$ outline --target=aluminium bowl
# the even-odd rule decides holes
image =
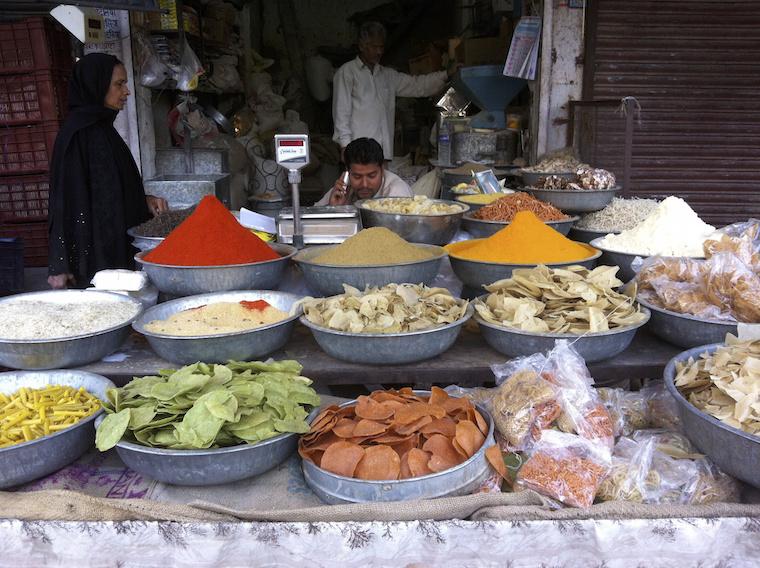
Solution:
[[[495,350],[510,357],[517,357],[546,352],[553,348],[556,340],[565,339],[570,341],[574,347],[587,363],[597,362],[611,358],[619,354],[629,347],[638,329],[645,325],[650,318],[649,309],[641,308],[646,318],[637,324],[607,331],[583,334],[530,332],[491,323],[486,321],[476,313],[474,317],[486,342]]]
[[[589,248],[589,257],[581,260],[555,263],[534,263],[530,264],[500,263],[472,260],[459,257],[453,252],[449,253],[452,269],[457,277],[466,285],[479,290],[483,287],[499,280],[511,277],[513,270],[521,268],[533,268],[541,264],[551,268],[555,268],[573,265],[580,265],[592,270],[597,265],[597,259],[601,256],[601,252],[584,244]]]
[[[436,245],[443,245],[449,243],[459,229],[463,215],[470,209],[469,205],[461,202],[437,199],[430,200],[439,204],[457,207],[457,212],[430,215],[390,213],[372,209],[366,206],[367,201],[379,201],[374,199],[372,200],[359,200],[354,204],[360,212],[363,228],[384,227],[389,229],[408,242]],[[411,198],[380,198],[384,200],[407,199]]]
[[[68,337],[44,339],[10,339],[0,337],[0,365],[11,368],[28,370],[55,369],[80,366],[99,360],[117,350],[124,343],[130,332],[130,325],[143,312],[143,305],[139,300],[111,292],[88,290],[49,290],[47,291],[26,293],[0,299],[0,313],[4,304],[18,300],[72,302],[99,297],[105,302],[128,303],[138,308],[134,316],[117,325],[95,332]]]
[[[158,246],[163,241],[165,237],[152,237],[139,235],[135,233],[136,226],[127,230],[127,235],[132,237],[132,245],[141,252],[146,252],[151,250]]]
[[[488,238],[500,230],[508,226],[510,222],[483,220],[473,217],[472,211],[464,215],[462,223],[462,229],[466,231],[475,238]],[[575,222],[579,219],[579,216],[571,216],[564,220],[552,221],[545,221],[545,224],[556,230],[561,234],[566,236]]]
[[[123,462],[131,469],[147,477],[165,483],[184,486],[209,486],[230,483],[262,474],[277,466],[287,459],[296,450],[298,435],[294,433],[285,433],[254,444],[243,444],[227,447],[193,450],[156,448],[122,440],[117,443],[116,450]],[[313,409],[306,420],[310,422],[318,415],[318,409]],[[101,416],[96,422],[95,427],[99,426],[103,419]]]
[[[655,305],[641,298],[640,293],[636,301],[650,310],[652,314],[648,327],[650,331],[662,339],[672,344],[686,348],[691,348],[706,344],[723,342],[727,333],[738,334],[738,324],[734,322],[704,319],[688,314],[683,314],[671,311]]]
[[[330,504],[339,504],[369,502],[382,502],[427,499],[450,496],[467,495],[474,493],[490,474],[490,466],[485,456],[485,450],[494,444],[494,423],[490,414],[482,405],[474,404],[488,424],[488,433],[482,446],[472,457],[448,470],[419,477],[400,480],[362,480],[334,474],[319,467],[309,460],[302,460],[302,467],[306,483],[323,502]],[[356,405],[356,399],[340,405],[342,407]],[[429,395],[430,391],[413,391],[417,394]]]
[[[607,206],[621,189],[620,185],[610,189],[600,190],[573,190],[541,189],[533,187],[526,187],[521,190],[530,194],[537,199],[551,204],[565,212],[591,212],[600,210]]]
[[[165,360],[182,365],[190,364],[200,361],[208,363],[224,363],[230,360],[248,361],[263,357],[283,347],[289,339],[301,310],[300,305],[295,312],[284,320],[245,331],[197,336],[181,336],[157,333],[146,330],[145,325],[154,320],[163,320],[178,312],[218,302],[233,302],[263,300],[288,314],[300,297],[289,293],[265,290],[223,292],[185,297],[162,303],[147,310],[133,324],[134,329],[145,336],[148,342],[156,353]]]
[[[760,437],[748,433],[728,425],[697,408],[684,397],[675,385],[676,363],[685,362],[692,358],[696,360],[703,353],[711,353],[724,345],[722,342],[693,348],[676,355],[667,365],[664,372],[665,386],[676,401],[684,432],[697,449],[706,455],[727,473],[755,487],[760,489]]]
[[[307,286],[318,295],[329,296],[344,293],[343,283],[348,284],[362,291],[368,286],[381,287],[390,283],[422,283],[428,285],[432,282],[438,273],[440,264],[446,253],[440,246],[421,244],[416,246],[431,251],[435,256],[421,260],[389,265],[380,265],[348,266],[321,264],[314,261],[316,257],[339,245],[312,246],[300,251],[293,259],[301,268]]]
[[[160,292],[174,296],[186,296],[216,292],[257,289],[274,289],[279,285],[288,262],[297,252],[295,248],[289,245],[268,243],[269,247],[279,254],[280,258],[261,262],[216,266],[183,266],[152,263],[143,259],[145,253],[139,253],[134,257]]]
[[[314,324],[302,315],[300,319],[301,323],[310,329],[321,349],[334,358],[358,364],[383,365],[394,365],[414,363],[432,358],[446,351],[452,346],[459,334],[464,323],[469,320],[473,313],[473,306],[469,304],[464,316],[458,320],[440,327],[411,332],[387,333],[354,333],[335,330]]]
[[[47,436],[0,449],[0,489],[4,489],[32,481],[50,474],[72,463],[94,445],[94,420],[104,411],[101,409],[68,428]],[[36,389],[55,384],[78,388],[82,387],[102,401],[106,401],[106,391],[116,386],[105,377],[88,372],[71,370],[57,370],[55,371],[24,371],[0,373],[0,393],[9,396],[22,387]]]

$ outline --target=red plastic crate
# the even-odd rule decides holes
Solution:
[[[0,225],[0,238],[9,237],[18,237],[23,241],[24,251],[24,265],[28,267],[33,266],[48,266],[48,226],[47,222],[36,222],[34,223],[26,223],[4,224]]]
[[[34,173],[44,173],[49,171],[52,159],[52,153],[60,122],[56,121],[46,121],[33,125],[9,127],[0,127],[0,176]]]
[[[65,112],[68,92],[68,76],[60,72],[42,71],[37,71],[29,73],[14,75],[0,75],[0,124],[8,125],[25,124],[47,120],[57,120],[62,118]]]
[[[69,70],[73,65],[73,60],[71,54],[71,43],[67,32],[57,24],[45,17],[35,17],[16,22],[0,24],[0,73],[16,73],[46,69]]]
[[[0,177],[0,221],[7,222],[19,222],[40,221],[47,220],[50,183],[48,174],[37,175],[6,177]]]

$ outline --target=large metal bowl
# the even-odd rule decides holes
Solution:
[[[690,348],[711,343],[723,342],[727,333],[737,334],[738,323],[715,320],[707,320],[690,315],[673,312],[652,304],[638,296],[637,301],[650,310],[652,314],[649,324],[649,328],[654,334],[668,342],[686,348]]]
[[[64,467],[77,459],[94,444],[94,432],[93,421],[103,412],[102,409],[68,428],[41,438],[0,449],[0,489],[16,486],[48,475]],[[35,372],[25,371],[0,373],[0,393],[9,396],[23,387],[38,389],[52,384],[69,386],[77,388],[83,387],[91,394],[102,400],[106,400],[106,390],[116,387],[111,381],[102,376],[87,372],[70,370]]]
[[[613,329],[609,331],[583,334],[583,335],[564,333],[546,333],[530,332],[486,322],[476,313],[474,317],[480,328],[480,332],[488,344],[497,351],[509,357],[519,357],[549,351],[554,347],[556,340],[565,339],[571,341],[574,347],[587,363],[597,362],[614,357],[629,347],[638,329],[645,325],[650,318],[650,311],[644,307],[642,311],[646,316],[644,320],[636,325]]]
[[[255,444],[244,444],[228,447],[197,450],[186,450],[155,448],[127,441],[117,442],[116,449],[118,455],[129,468],[147,477],[165,483],[186,486],[206,486],[230,483],[259,475],[281,464],[296,450],[298,435],[294,433],[285,433]],[[310,422],[317,416],[318,412],[315,408],[306,419]],[[105,417],[100,417],[95,424],[96,429]]]
[[[410,242],[435,245],[442,245],[450,242],[458,230],[463,216],[471,208],[466,204],[454,201],[435,199],[434,202],[457,207],[459,210],[453,213],[449,213],[433,215],[421,215],[389,213],[370,209],[365,204],[370,200],[360,200],[355,203],[360,212],[363,228],[384,227],[390,229],[404,239]],[[410,198],[381,198],[385,200]]]
[[[290,258],[298,251],[290,245],[267,243],[271,248],[280,255],[280,258],[267,261],[234,265],[214,266],[176,266],[153,263],[143,260],[144,253],[138,253],[134,259],[140,263],[150,279],[161,292],[174,296],[187,296],[215,292],[257,289],[275,289],[282,279],[284,271]]]
[[[493,434],[494,426],[492,417],[485,408],[476,404],[478,410],[487,422],[489,430],[483,445],[471,458],[454,467],[444,471],[411,479],[378,481],[356,479],[338,475],[320,468],[308,460],[301,460],[305,481],[320,499],[329,504],[338,504],[368,502],[383,502],[425,499],[472,494],[490,475],[490,466],[485,456],[485,450],[495,444]],[[341,404],[341,407],[356,405],[356,400]],[[429,391],[415,391],[416,394],[430,395]]]
[[[675,356],[667,365],[664,372],[665,386],[676,401],[684,432],[692,443],[727,473],[755,487],[760,488],[760,438],[728,425],[693,406],[680,392],[674,384],[676,373],[676,362],[686,362],[690,358],[696,359],[703,353],[711,353],[725,344],[715,343],[690,349]]]
[[[474,218],[472,212],[463,215],[462,228],[476,238],[488,238],[500,230],[508,226],[510,222],[484,220]],[[545,221],[545,224],[549,226],[565,236],[569,233],[573,224],[581,217],[573,216],[566,219],[557,221]]]
[[[127,235],[133,238],[132,245],[141,252],[147,252],[155,248],[163,241],[165,237],[149,237],[136,234],[133,227],[127,230]]]
[[[29,370],[52,369],[81,366],[98,360],[115,351],[123,344],[130,332],[130,325],[142,313],[143,307],[139,300],[112,292],[75,290],[51,290],[17,295],[0,299],[0,312],[3,308],[3,304],[22,298],[36,301],[51,300],[63,303],[80,301],[85,293],[89,299],[96,295],[105,302],[130,303],[139,309],[133,317],[115,326],[98,332],[62,338],[21,340],[0,338],[0,365],[11,368]]]
[[[499,280],[511,277],[513,270],[521,268],[532,268],[540,263],[530,264],[512,264],[478,261],[457,257],[454,253],[450,253],[449,257],[454,274],[467,286],[478,289]],[[582,260],[557,263],[541,263],[551,268],[573,265],[579,265],[592,269],[596,266],[597,260],[601,255],[601,251],[590,249],[588,258]]]
[[[345,266],[320,264],[313,261],[316,257],[338,245],[315,246],[302,250],[294,257],[294,261],[299,265],[303,273],[307,286],[316,293],[327,296],[344,293],[343,284],[347,284],[363,290],[368,286],[383,286],[390,283],[417,283],[430,284],[438,273],[440,264],[446,253],[440,246],[421,244],[417,245],[436,254],[432,258],[391,265]]]
[[[551,204],[565,212],[591,212],[601,210],[612,201],[616,193],[620,191],[621,187],[617,186],[613,188],[605,190],[564,190],[540,189],[533,187],[526,187],[521,190],[530,193],[534,197],[540,200]]]
[[[575,224],[570,230],[568,235],[572,240],[589,244],[595,239],[604,237],[612,233],[608,231],[596,231],[578,228]],[[618,234],[618,232],[612,232],[614,234]]]
[[[248,361],[263,357],[283,347],[291,336],[296,320],[301,312],[300,306],[294,314],[279,322],[249,330],[231,333],[199,336],[180,336],[155,333],[145,329],[146,324],[155,320],[164,320],[176,313],[189,309],[218,302],[232,302],[264,300],[276,308],[288,313],[301,297],[281,291],[253,291],[223,292],[181,298],[157,305],[147,310],[133,325],[134,329],[145,336],[152,348],[160,357],[176,364],[185,365],[201,361],[209,363],[224,363],[229,360]]]
[[[463,325],[473,315],[473,306],[469,305],[463,317],[452,323],[439,327],[413,332],[391,333],[353,333],[334,330],[317,325],[307,320],[305,316],[301,316],[300,322],[310,329],[319,346],[330,356],[353,363],[377,365],[393,365],[414,363],[432,358],[444,352],[452,346],[460,332]]]
[[[473,195],[466,194],[462,195],[458,195],[455,197],[455,201],[466,205],[470,208],[468,214],[472,214],[479,209],[487,205],[489,205],[500,198],[515,192],[511,190],[508,190],[501,193],[491,194],[486,194],[489,196],[493,196],[493,200],[489,203],[475,203],[469,202],[465,199]],[[481,194],[473,194],[476,195],[483,195]]]

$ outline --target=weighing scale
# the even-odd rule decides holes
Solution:
[[[292,188],[293,245],[299,249],[304,247],[304,241],[300,207],[299,185],[302,180],[300,170],[309,164],[309,135],[289,134],[278,135],[275,138],[275,155],[276,163],[288,171],[288,181]]]

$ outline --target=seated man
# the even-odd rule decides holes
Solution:
[[[353,204],[356,200],[386,197],[413,197],[413,193],[407,183],[393,173],[383,168],[384,158],[382,147],[376,140],[368,138],[360,138],[349,143],[345,149],[344,158],[349,175],[349,184],[344,184],[343,175],[335,182],[334,187],[323,196],[315,205],[320,206],[329,205],[333,206]]]

